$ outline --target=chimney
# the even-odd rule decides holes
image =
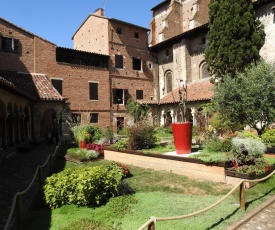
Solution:
[[[104,10],[101,8],[97,8],[99,9],[95,10],[93,14],[99,16],[104,16]]]

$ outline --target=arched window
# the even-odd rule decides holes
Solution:
[[[166,83],[166,92],[167,94],[171,92],[172,92],[172,74],[169,70],[169,72],[167,72],[165,77]]]
[[[205,61],[203,61],[202,63],[201,61],[200,68],[200,78],[203,79],[211,77],[207,69],[207,65]]]

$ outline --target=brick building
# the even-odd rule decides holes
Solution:
[[[60,123],[60,132],[63,138],[69,138],[69,127],[66,121],[76,118],[80,113],[82,117],[81,121],[95,123],[102,126],[110,125],[110,95],[105,93],[109,91],[109,73],[108,69],[109,55],[99,54],[58,47],[54,44],[15,25],[0,17],[0,126],[0,133],[3,148],[10,148],[21,144],[28,140],[45,138],[50,130],[52,119],[56,117]],[[83,118],[87,117],[87,121]],[[2,150],[1,155],[4,154]]]
[[[83,50],[89,52],[95,52],[110,56],[109,63],[109,79],[104,83],[109,86],[109,90],[105,90],[106,97],[110,97],[110,108],[111,124],[114,131],[123,127],[124,124],[131,122],[131,120],[127,118],[125,105],[128,99],[139,100],[151,100],[154,96],[154,88],[156,91],[156,86],[154,86],[154,82],[152,70],[152,58],[148,48],[148,29],[119,20],[105,17],[102,9],[98,9],[94,13],[89,15],[73,36],[74,48],[78,50]]]
[[[0,17],[0,136],[4,147],[14,146],[30,139],[40,139],[46,137],[53,117],[57,117],[61,125],[61,133],[64,138],[69,138],[68,125],[66,121],[71,120],[86,123],[93,123],[102,127],[110,126],[115,132],[132,121],[127,118],[125,103],[130,98],[150,104],[153,113],[158,118],[160,126],[172,122],[179,121],[182,114],[180,93],[182,98],[187,98],[188,118],[195,123],[194,114],[196,109],[200,108],[201,104],[211,99],[213,92],[213,85],[209,83],[209,78],[204,57],[204,51],[207,45],[207,21],[209,0],[200,1],[196,0],[166,0],[152,8],[153,16],[150,24],[151,32],[148,40],[149,29],[115,19],[105,17],[102,9],[98,9],[86,19],[72,37],[74,44],[74,49],[60,47],[11,23]],[[274,6],[274,0],[259,0],[254,2],[256,14],[265,27],[266,41],[260,52],[261,56],[270,61],[274,61],[275,45],[273,39],[275,31]],[[187,96],[183,90],[187,84]]]

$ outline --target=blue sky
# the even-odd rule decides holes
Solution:
[[[0,17],[1,17],[20,27],[49,41],[54,43],[58,46],[62,47],[73,48],[73,42],[71,38],[78,28],[82,24],[89,14],[93,13],[98,8],[105,8],[105,17],[113,18],[121,20],[147,28],[149,28],[149,24],[152,17],[152,8],[164,0],[7,0],[1,2],[0,13]]]

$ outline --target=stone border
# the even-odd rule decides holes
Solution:
[[[197,159],[172,156],[161,154],[153,154],[155,153],[145,154],[140,152],[134,151],[125,150],[121,151],[113,149],[107,148],[104,151],[104,159],[107,160],[114,161],[130,165],[132,165],[144,168],[148,168],[156,170],[162,170],[191,177],[193,178],[214,181],[212,182],[217,182],[226,183],[225,174],[225,163],[213,164],[208,165]]]

